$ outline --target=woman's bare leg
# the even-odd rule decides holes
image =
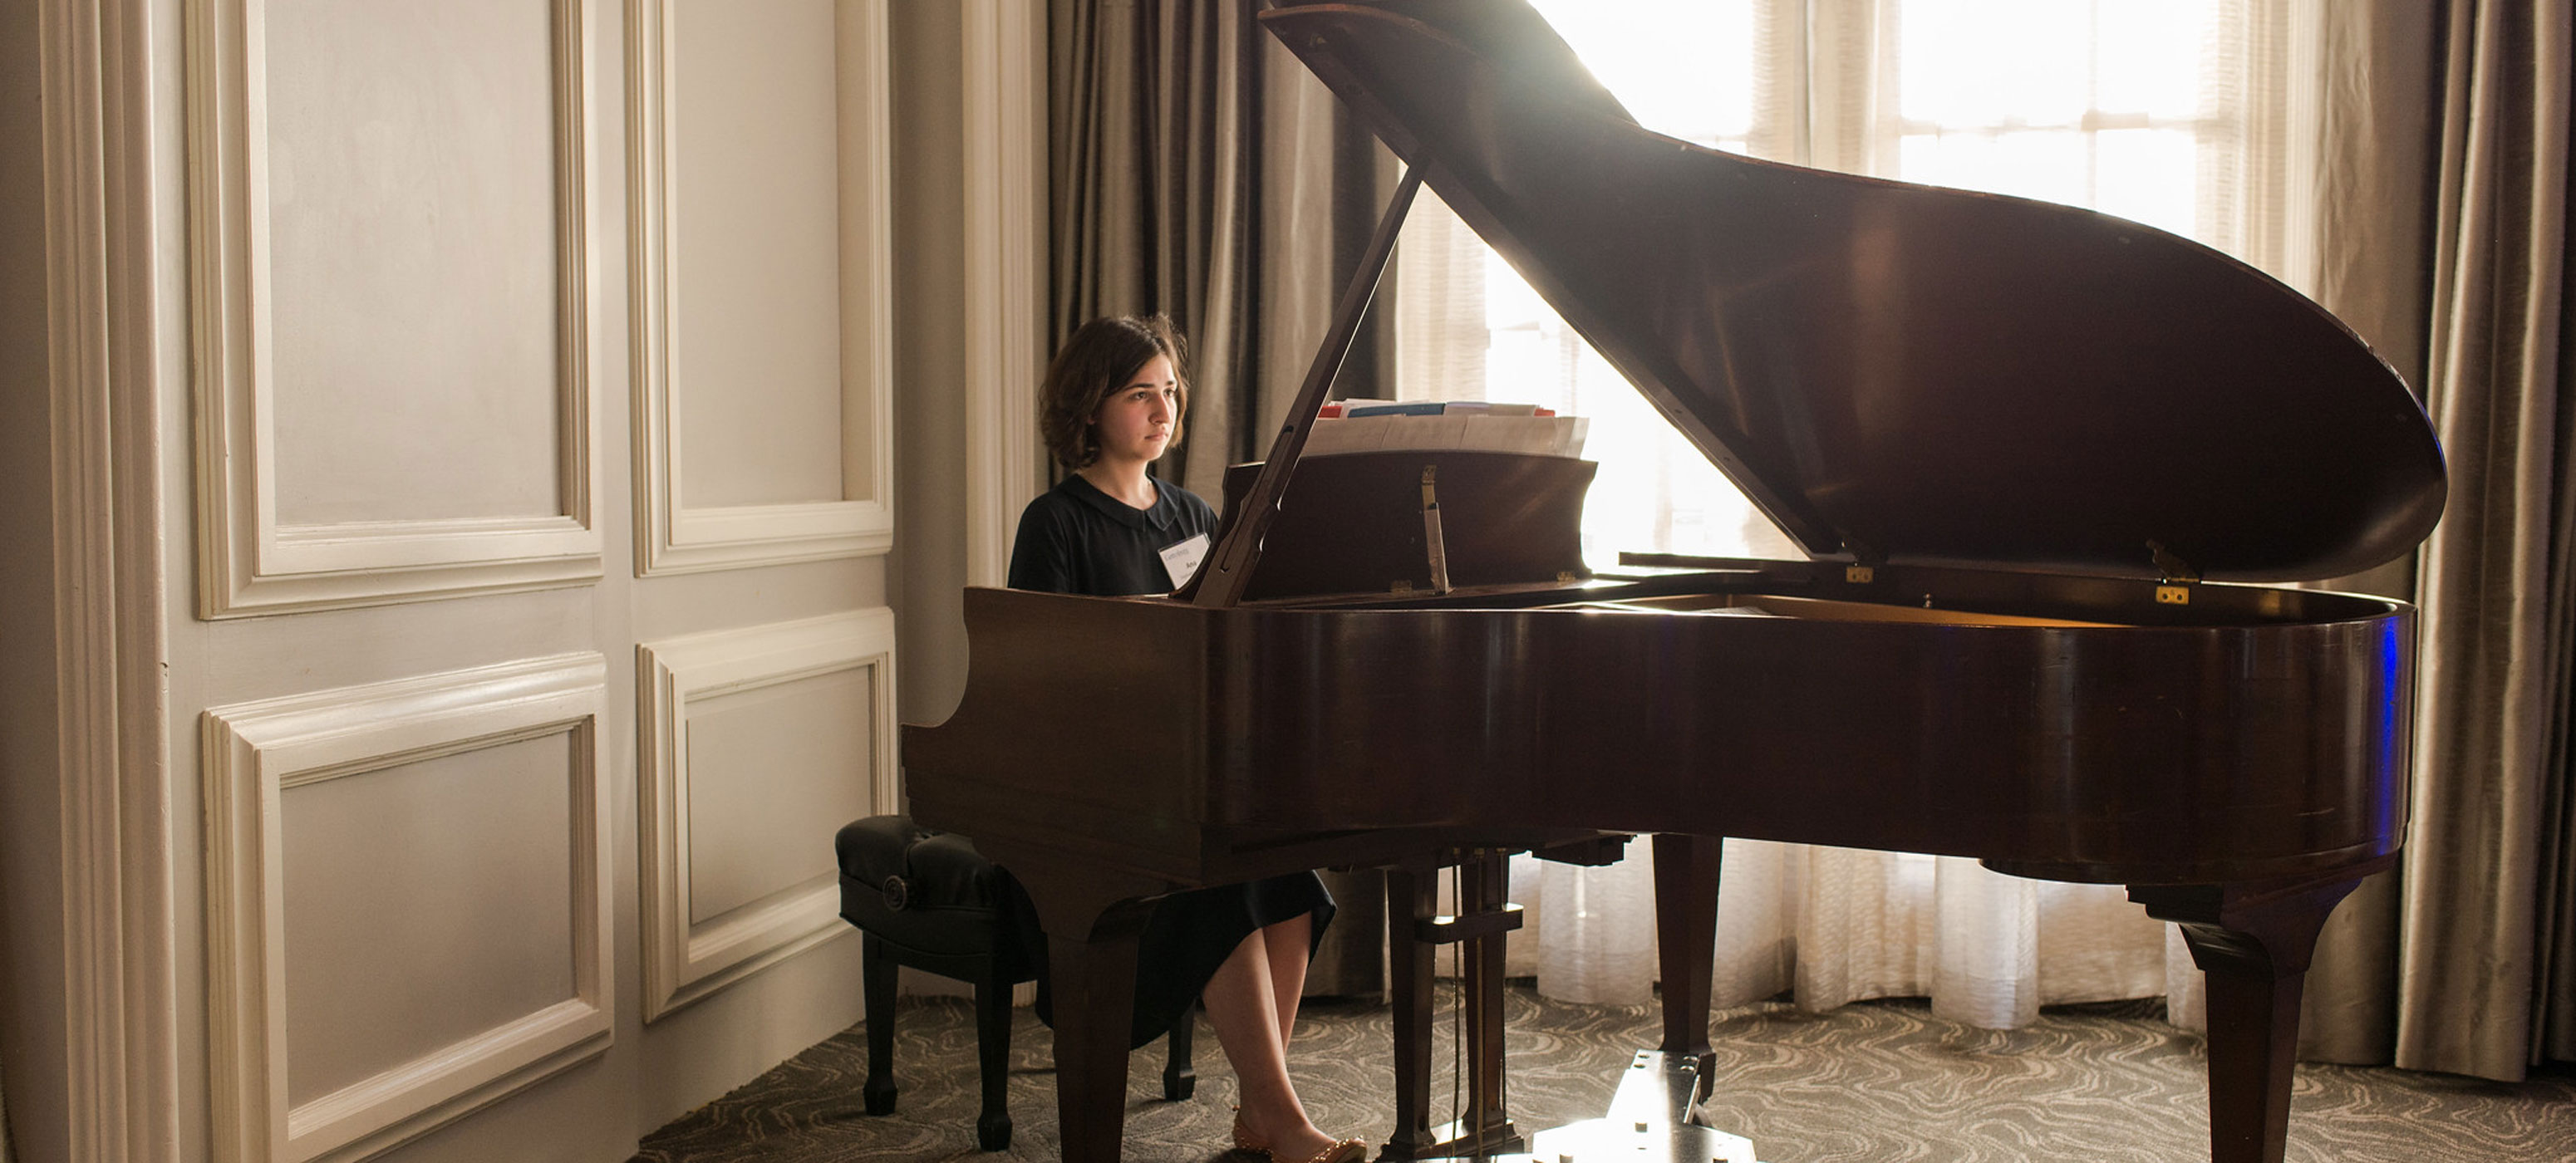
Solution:
[[[1301,914],[1294,918],[1267,926],[1260,933],[1268,961],[1274,1008],[1278,1021],[1282,1050],[1293,1041],[1293,1028],[1300,1005],[1311,956],[1311,914]]]
[[[1287,1073],[1283,1021],[1293,1021],[1293,1010],[1283,1018],[1272,973],[1275,958],[1269,947],[1270,929],[1250,934],[1220,967],[1202,994],[1211,1025],[1237,1076],[1243,1125],[1256,1139],[1266,1144],[1280,1163],[1301,1163],[1333,1145],[1335,1140],[1315,1128],[1298,1099]],[[1302,987],[1305,942],[1294,942],[1297,963],[1294,973]]]

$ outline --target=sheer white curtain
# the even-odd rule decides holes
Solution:
[[[2298,30],[2319,0],[1537,0],[1537,5],[1642,123],[1675,136],[1775,160],[2085,204],[2196,238],[2279,273],[2307,262],[2284,210],[2300,197],[2301,144],[2314,119]],[[1930,996],[1936,1013],[1989,1028],[2026,1024],[2043,1004],[2166,995],[2177,1022],[2199,1023],[2199,979],[2177,937],[2127,901],[2121,888],[2030,881],[1993,874],[1972,860],[1733,840],[1726,842],[1713,1001],[1732,1006],[1788,991],[1808,1010],[1881,996]],[[1524,400],[1592,418],[1590,455],[1602,464],[1585,522],[1585,549],[1598,565],[1636,548],[1717,555],[1795,556],[1797,551],[1466,229],[1435,203],[1415,210],[1398,263],[1399,380],[1407,397]],[[1512,973],[1536,975],[1542,993],[1568,1000],[1636,1005],[1652,994],[1651,873],[1639,855],[1609,869],[1518,865],[1512,892],[1533,914],[1512,952]]]

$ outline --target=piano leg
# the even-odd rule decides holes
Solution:
[[[2320,927],[2336,905],[2368,874],[2392,862],[2385,860],[2320,876],[2264,883],[2216,886],[2132,886],[2129,894],[2153,916],[2180,924],[2196,964],[2207,973],[2208,1069],[2213,1163],[2280,1163],[2284,1155],[2304,978]]]
[[[1138,899],[1169,890],[1168,885],[1118,874],[1037,851],[986,842],[984,855],[1013,875],[1028,896],[1047,938],[1061,1157],[1067,1163],[1115,1163],[1120,1158],[1139,939],[1152,908]]]
[[[1120,1156],[1140,923],[1086,940],[1048,934],[1062,1157],[1070,1163],[1114,1163]]]
[[[1389,868],[1386,875],[1389,967],[1397,1124],[1383,1152],[1389,1158],[1410,1159],[1425,1157],[1437,1141],[1429,1123],[1435,964],[1433,946],[1417,939],[1416,925],[1437,912],[1437,866],[1428,859]]]
[[[1723,840],[1717,837],[1658,833],[1652,840],[1658,931],[1658,952],[1664,1025],[1661,1053],[1695,1059],[1709,1054],[1709,1025],[1718,888]]]

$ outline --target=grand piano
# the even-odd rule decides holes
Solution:
[[[2284,1149],[2301,986],[2319,925],[2361,878],[2392,865],[2405,830],[2415,613],[2402,601],[2270,584],[2342,577],[2409,552],[2439,517],[2446,485],[2440,447],[2408,386],[2332,315],[2265,275],[2189,240],[2077,208],[1773,165],[1641,129],[1538,16],[1514,0],[1279,4],[1260,18],[1409,168],[1269,457],[1239,483],[1220,540],[1194,582],[1172,597],[1108,599],[984,589],[967,592],[970,681],[946,724],[903,729],[913,815],[967,834],[1025,887],[1051,940],[1061,1132],[1067,1160],[1118,1158],[1136,935],[1156,894],[1306,868],[1399,861],[1448,846],[1533,846],[1604,832],[1654,834],[1669,1052],[1703,1048],[1719,836],[1970,856],[2015,875],[2114,884],[2183,931],[2208,980],[2212,1159],[2277,1163]],[[1567,547],[1564,514],[1590,474],[1575,461],[1457,452],[1299,456],[1416,188],[1427,183],[1804,551],[1805,561],[1649,559],[1596,577]]]

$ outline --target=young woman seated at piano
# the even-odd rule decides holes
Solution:
[[[1081,327],[1057,355],[1042,386],[1040,433],[1052,457],[1069,472],[1061,484],[1028,505],[1020,521],[1008,573],[1012,588],[1107,596],[1165,593],[1178,588],[1215,533],[1216,514],[1200,496],[1153,477],[1147,469],[1178,437],[1189,391],[1182,375],[1182,343],[1167,319],[1158,316],[1099,319]],[[1136,1046],[1150,1040],[1202,998],[1220,1044],[1238,1076],[1240,1106],[1233,1131],[1238,1149],[1269,1154],[1276,1163],[1356,1163],[1368,1154],[1360,1140],[1335,1140],[1315,1128],[1294,1091],[1285,1058],[1311,952],[1333,912],[1334,903],[1314,873],[1179,893],[1159,900],[1142,936],[1132,1037]]]

